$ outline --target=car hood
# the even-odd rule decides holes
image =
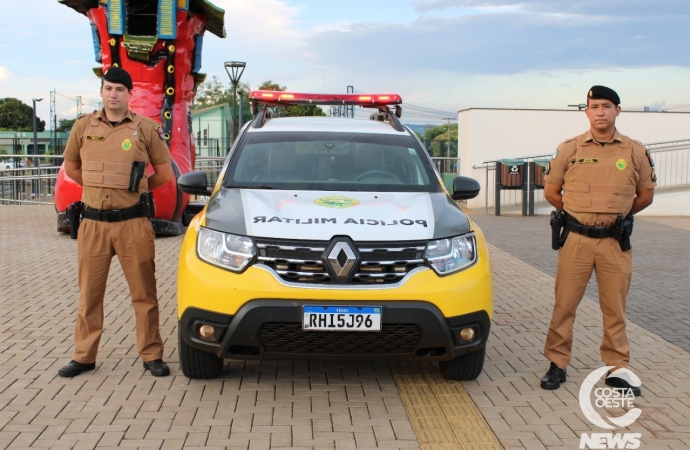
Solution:
[[[206,227],[215,230],[255,237],[328,241],[334,236],[348,236],[355,241],[394,241],[425,240],[460,235],[470,231],[469,220],[459,207],[444,193],[356,192],[263,190],[241,189],[220,189],[209,201],[206,216]]]

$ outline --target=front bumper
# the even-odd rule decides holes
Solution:
[[[251,301],[242,306],[234,315],[213,312],[193,307],[186,308],[179,321],[179,331],[185,342],[192,347],[228,359],[252,359],[297,360],[314,359],[347,360],[374,359],[426,361],[446,361],[485,346],[490,332],[490,318],[485,310],[447,318],[433,304],[417,301],[396,301],[376,302],[376,306],[382,306],[382,331],[359,332],[349,331],[302,331],[302,307],[315,301],[262,299]],[[203,339],[199,333],[199,327],[205,324],[212,325],[216,331],[213,339]],[[463,342],[460,337],[460,330],[469,327],[475,328],[475,338],[469,342]],[[337,303],[349,306],[372,306],[372,302],[347,301]]]

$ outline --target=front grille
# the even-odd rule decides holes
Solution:
[[[382,324],[382,331],[363,331],[359,332],[347,331],[304,331],[300,323],[265,323],[260,329],[259,334],[266,351],[287,354],[318,354],[341,355],[369,355],[402,354],[411,353],[421,338],[421,329],[415,324]]]
[[[322,259],[329,242],[317,241],[308,242],[304,241],[299,242],[280,240],[257,239],[258,255],[257,261],[271,268],[285,281],[316,284],[335,284]],[[412,270],[426,265],[423,258],[426,242],[411,242],[355,243],[362,258],[350,285],[383,284],[393,284],[401,280]],[[342,251],[337,258],[341,266],[347,257]]]

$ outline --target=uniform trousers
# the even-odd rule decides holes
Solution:
[[[618,241],[612,238],[597,239],[570,232],[564,245],[559,252],[555,288],[555,303],[545,345],[544,355],[559,368],[565,369],[571,361],[573,337],[573,327],[577,308],[583,296],[593,270],[595,271],[599,294],[599,301],[603,316],[603,338],[600,348],[601,357],[606,365],[624,368],[628,366],[630,358],[630,348],[626,333],[626,298],[629,290],[632,274],[632,250],[623,252]]]
[[[82,363],[95,363],[98,348],[103,329],[104,315],[103,303],[108,275],[113,255],[117,255],[129,287],[135,314],[138,351],[143,362],[163,358],[163,344],[159,328],[159,310],[155,274],[155,253],[154,234],[149,218],[136,218],[119,222],[104,222],[84,219],[81,224],[78,236],[78,256],[80,297],[75,329],[75,349],[72,360]]]

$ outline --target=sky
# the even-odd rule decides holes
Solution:
[[[690,2],[686,0],[514,0],[359,0],[337,1],[311,0],[216,0],[212,2],[225,10],[227,36],[224,40],[208,32],[204,36],[202,71],[230,85],[222,63],[226,61],[245,61],[247,66],[241,80],[255,87],[269,79],[298,92],[345,92],[348,84],[363,92],[397,93],[410,105],[455,113],[466,108],[528,108],[567,109],[570,104],[583,103],[590,86],[600,83],[618,91],[623,109],[690,111]],[[97,107],[99,82],[91,70],[96,66],[88,18],[53,0],[0,0],[0,98],[16,97],[30,105],[32,98],[44,98],[37,106],[38,116],[48,123],[50,90],[57,90],[57,118],[73,118],[76,113],[76,96],[82,96],[85,112]],[[425,122],[419,110],[409,109],[408,121]]]

